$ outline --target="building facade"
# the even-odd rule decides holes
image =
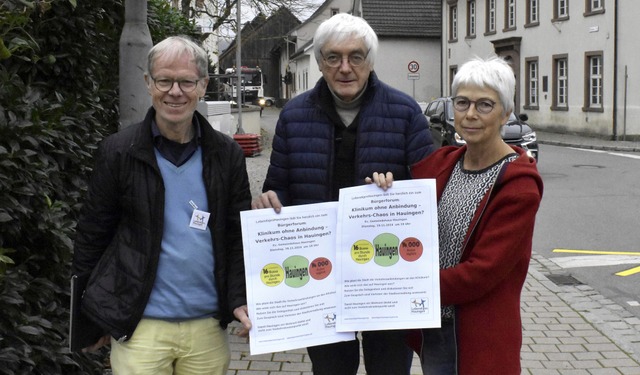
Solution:
[[[441,5],[439,0],[411,0],[399,2],[391,2],[387,0],[327,0],[306,21],[289,32],[288,38],[280,48],[280,60],[284,98],[291,98],[313,87],[322,75],[313,54],[313,36],[320,23],[338,13],[350,13],[364,18],[378,35],[379,47],[374,69],[380,79],[413,97],[417,102],[424,102],[441,95],[441,30],[440,11]]]
[[[526,113],[537,128],[560,132],[571,132],[617,139],[640,139],[640,91],[638,87],[640,71],[640,52],[634,39],[634,19],[640,12],[640,2],[625,0],[444,0],[442,10],[443,70],[442,81],[445,95],[450,94],[450,85],[458,67],[473,56],[485,57],[495,53],[512,63],[517,84],[515,101],[517,113]]]

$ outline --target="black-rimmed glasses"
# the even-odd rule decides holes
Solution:
[[[157,78],[151,77],[154,83],[156,88],[160,91],[165,93],[170,91],[176,81],[179,87],[184,93],[188,93],[194,91],[198,84],[199,80],[174,80],[166,78]]]
[[[457,96],[452,99],[454,109],[459,112],[467,112],[473,102],[474,105],[477,112],[483,114],[487,114],[491,112],[497,103],[492,100],[485,98],[473,101],[466,97],[462,96]]]
[[[336,68],[340,66],[345,57],[339,54],[331,53],[326,56],[321,52],[320,52],[323,59],[328,66],[332,68]],[[368,55],[368,51],[366,54],[359,52],[355,52],[350,54],[346,57],[348,62],[352,67],[356,67],[360,66],[364,64]]]

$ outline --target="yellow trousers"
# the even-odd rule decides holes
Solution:
[[[119,344],[115,339],[111,338],[111,366],[114,375],[225,375],[229,366],[230,356],[227,334],[220,326],[218,320],[211,318],[206,318],[180,322],[174,322],[152,319],[142,319],[138,325],[130,340]]]

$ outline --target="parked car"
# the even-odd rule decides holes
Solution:
[[[461,147],[466,142],[456,133],[454,125],[454,112],[451,97],[444,97],[429,102],[423,114],[428,118],[430,131],[435,145],[440,146],[451,145]],[[512,113],[508,121],[504,127],[502,136],[504,141],[508,144],[518,146],[522,148],[531,156],[538,160],[539,154],[539,149],[536,134],[527,122],[528,117],[525,113],[518,116]]]

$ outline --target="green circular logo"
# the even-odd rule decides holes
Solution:
[[[390,233],[383,233],[374,238],[373,244],[375,249],[374,263],[385,267],[395,265],[399,260],[399,244],[400,242],[398,237]]]
[[[289,286],[294,288],[301,287],[308,283],[310,278],[309,273],[309,261],[304,256],[295,255],[288,258],[283,262],[283,266],[285,274],[285,284]]]

